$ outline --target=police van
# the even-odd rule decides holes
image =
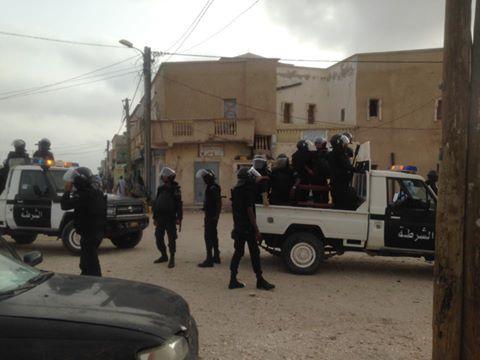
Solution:
[[[31,244],[40,233],[62,239],[64,247],[76,255],[80,252],[80,236],[76,233],[73,222],[73,211],[62,211],[60,201],[64,191],[64,182],[63,177],[69,166],[76,165],[48,160],[47,163],[28,165],[22,165],[12,166],[9,170],[4,189],[0,195],[0,233],[10,235],[18,244]],[[132,198],[107,195],[107,225],[105,237],[110,239],[115,246],[122,249],[135,247],[142,239],[143,230],[148,226],[149,219],[143,201]]]
[[[287,267],[291,272],[299,274],[313,274],[325,259],[337,255],[341,255],[348,251],[364,252],[371,255],[388,256],[423,257],[427,260],[434,260],[435,248],[435,223],[437,196],[425,182],[423,177],[415,174],[406,167],[397,167],[390,171],[372,170],[370,163],[370,144],[366,143],[360,146],[357,153],[356,166],[364,170],[354,175],[352,185],[355,190],[358,201],[355,205],[355,210],[344,210],[334,209],[332,204],[305,206],[269,206],[257,205],[257,224],[265,242],[264,249],[283,258]]]

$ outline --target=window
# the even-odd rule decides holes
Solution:
[[[345,108],[342,108],[341,111],[340,117],[340,121],[343,122],[345,121]]]
[[[19,192],[19,196],[32,198],[40,197],[44,195],[48,194],[49,190],[44,173],[42,171],[28,170],[24,170],[21,175]]]
[[[443,102],[441,98],[440,98],[436,100],[435,118],[434,120],[437,121],[442,120]]]
[[[52,185],[57,193],[63,193],[65,189],[65,182],[63,178],[63,177],[66,172],[66,170],[50,170],[47,174]]]
[[[258,135],[254,135],[254,150],[269,151],[271,150],[271,136]]]
[[[308,104],[308,109],[307,113],[308,121],[309,124],[313,124],[315,121],[316,105],[314,104]]]
[[[224,99],[224,118],[230,119],[234,119],[237,118],[237,105],[235,97],[230,99]]]
[[[368,104],[368,114],[369,118],[381,118],[381,101],[378,99],[369,99]]]
[[[413,179],[404,179],[396,178],[398,179],[389,178],[387,185],[387,197],[388,205],[398,207],[413,209],[424,209],[428,206],[430,210],[434,210],[436,206],[436,202],[434,198],[423,182],[424,181]]]
[[[283,122],[286,123],[291,123],[292,113],[293,104],[291,103],[284,103],[283,106]]]

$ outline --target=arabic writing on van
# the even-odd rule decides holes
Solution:
[[[417,232],[412,231],[408,228],[403,226],[400,226],[400,230],[398,234],[398,237],[404,239],[409,239],[415,241],[413,242],[417,242],[420,240],[433,240],[434,238],[434,231],[429,231],[426,227],[422,227],[421,231]]]

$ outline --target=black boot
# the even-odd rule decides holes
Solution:
[[[170,259],[168,264],[168,268],[174,268],[175,266],[175,254],[173,253],[170,254]]]
[[[268,290],[273,290],[275,287],[275,285],[271,284],[265,280],[262,276],[258,276],[260,277],[257,277],[257,289],[265,290],[270,291]]]
[[[162,254],[162,256],[155,260],[154,263],[163,263],[168,261],[168,256],[166,254]]]
[[[245,284],[237,280],[236,276],[232,276],[230,280],[229,287],[229,289],[235,289],[244,288],[245,286]]]
[[[206,260],[201,263],[198,264],[198,267],[203,268],[213,267],[214,265],[214,263],[212,259],[211,258],[207,258]]]
[[[220,264],[221,262],[220,256],[220,252],[216,251],[218,252],[215,252],[213,259],[213,262],[216,264]]]

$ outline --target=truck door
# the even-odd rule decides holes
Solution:
[[[435,251],[435,222],[436,200],[424,183],[423,181],[417,179],[397,178],[389,178],[387,181],[387,204],[385,220],[385,247],[409,250],[424,250]]]
[[[11,219],[14,222],[8,226],[13,229],[28,230],[34,230],[51,229],[51,223],[52,199],[55,195],[46,180],[44,172],[40,170],[22,170],[20,175],[18,192],[14,196],[9,202],[11,206],[10,209],[13,215]],[[12,193],[16,189],[11,189]]]

